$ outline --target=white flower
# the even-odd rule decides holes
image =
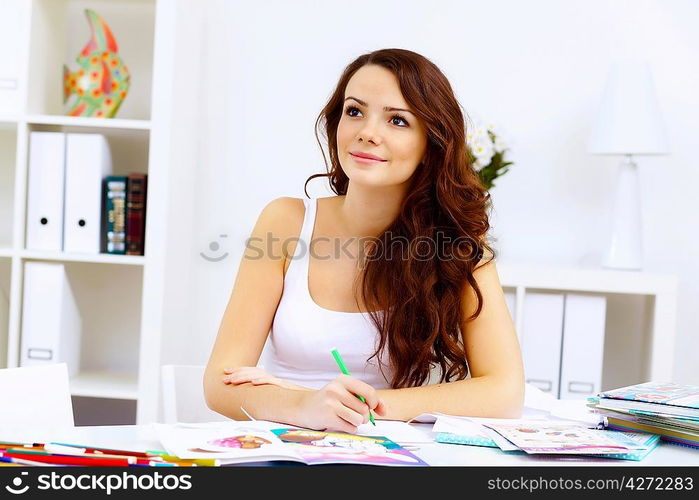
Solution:
[[[487,128],[482,125],[479,124],[475,127],[474,132],[474,137],[477,139],[483,137],[488,137]]]
[[[474,163],[474,167],[476,171],[479,171],[485,167],[490,163],[490,158],[486,158],[480,157],[482,158],[477,158],[475,162]]]
[[[496,136],[495,142],[494,143],[494,147],[495,151],[501,153],[506,150],[508,146],[507,142],[500,137]]]
[[[508,142],[501,138],[494,124],[477,119],[467,125],[466,136],[466,142],[474,160],[473,167],[478,171],[490,164],[493,158],[496,153],[504,153],[508,146]]]
[[[483,157],[491,157],[494,153],[494,147],[492,142],[487,135],[484,137],[478,137],[470,144],[471,150],[474,156],[478,158]]]

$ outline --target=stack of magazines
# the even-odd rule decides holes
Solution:
[[[699,386],[671,383],[649,382],[599,393],[597,398],[588,398],[588,406],[604,417],[606,427],[613,430],[643,432],[659,434],[664,441],[699,449]]]

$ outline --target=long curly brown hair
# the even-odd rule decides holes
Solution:
[[[463,379],[469,374],[465,348],[459,325],[462,319],[462,303],[467,281],[477,296],[477,309],[466,321],[474,320],[482,310],[483,297],[472,273],[487,252],[486,263],[497,257],[484,238],[490,227],[488,213],[491,206],[490,196],[474,170],[466,145],[466,124],[462,110],[446,77],[435,64],[423,56],[408,50],[391,48],[374,51],[360,56],[345,68],[334,92],[318,117],[315,127],[316,138],[321,148],[327,172],[309,176],[304,186],[305,193],[309,181],[317,177],[327,177],[332,191],[338,195],[346,195],[349,180],[339,163],[336,134],[343,110],[344,93],[349,80],[358,69],[371,63],[392,71],[398,80],[402,94],[413,110],[426,126],[428,143],[424,161],[415,172],[397,218],[375,242],[363,267],[361,296],[380,335],[378,346],[371,358],[377,357],[387,347],[393,376],[390,382],[393,388],[423,385],[429,379],[432,368],[441,368],[440,382]],[[417,244],[442,241],[443,251],[438,258],[420,258]],[[395,258],[392,242],[397,238],[410,243],[402,248],[401,258]],[[324,135],[330,159],[329,165],[318,134]]]

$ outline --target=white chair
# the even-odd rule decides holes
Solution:
[[[205,400],[203,386],[203,377],[206,366],[198,365],[163,365],[161,369],[163,408],[164,422],[169,424],[180,422],[188,423],[222,421],[231,420],[226,417],[208,408]]]
[[[2,410],[0,410],[0,427],[4,428],[20,426],[25,427],[43,428],[74,427],[74,421],[67,366],[64,362],[48,365],[0,369],[0,400],[2,400]]]

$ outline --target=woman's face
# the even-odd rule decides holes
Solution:
[[[366,65],[357,70],[349,81],[345,90],[343,112],[337,130],[338,157],[343,170],[353,184],[371,185],[375,187],[399,185],[408,181],[425,155],[427,144],[427,134],[423,123],[414,114],[402,95],[397,78],[392,72],[378,65]],[[380,158],[380,161],[366,161],[356,156],[360,154],[368,154]]]

